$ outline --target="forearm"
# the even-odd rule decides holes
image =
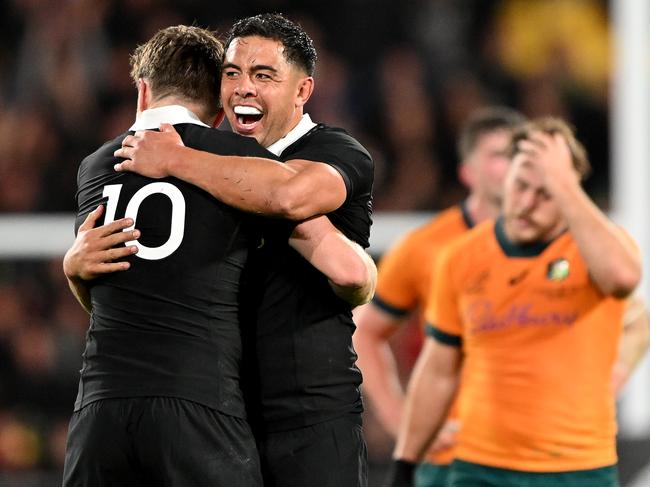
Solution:
[[[431,360],[422,359],[422,355],[418,360],[408,387],[403,417],[393,458],[414,462],[420,462],[425,452],[443,425],[448,411],[455,396],[459,381],[459,373],[456,364],[442,366],[455,371],[442,371],[440,367],[434,365],[432,370]],[[460,360],[456,357],[454,361]]]
[[[83,308],[90,314],[92,311],[92,304],[89,290],[86,282],[79,278],[75,278],[67,277],[69,287],[72,292],[74,296]]]
[[[376,267],[370,256],[357,244],[348,239],[336,229],[326,217],[319,217],[299,224],[294,231],[289,241],[290,245],[300,253],[317,269],[327,277],[335,293],[340,297],[355,306],[368,302],[372,297],[376,284]]]
[[[606,217],[589,198],[578,184],[565,184],[554,193],[569,227],[572,236],[575,240],[586,263],[592,278],[604,294],[611,294],[621,297],[625,296],[632,292],[640,280],[641,268],[639,252],[630,238]]]
[[[331,249],[340,248],[341,262],[334,264],[330,258],[327,266],[339,267],[339,272],[325,268],[324,273],[335,277],[329,278],[329,282],[336,295],[354,307],[368,303],[372,298],[376,289],[377,271],[373,260],[359,245],[344,240],[339,236],[331,235],[328,239],[333,240],[332,244],[324,243],[325,247],[329,245]],[[352,266],[357,267],[357,271],[352,270]],[[340,266],[349,266],[344,268]]]
[[[365,397],[369,399],[381,424],[392,437],[396,438],[404,405],[404,391],[400,382],[397,365],[391,347],[387,340],[365,334],[359,327],[353,336],[355,349],[359,358],[357,363],[363,374],[363,392]]]
[[[624,318],[624,326],[615,366],[623,375],[623,383],[631,374],[647,351],[650,344],[650,313],[641,299],[637,296],[633,296],[630,300]]]
[[[233,156],[222,156],[185,147],[177,146],[168,160],[168,171],[170,175],[199,187],[224,203],[247,212],[277,217],[290,218],[278,188],[283,188],[297,172],[291,167],[279,162],[264,158]]]

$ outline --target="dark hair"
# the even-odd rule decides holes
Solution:
[[[534,132],[543,132],[550,135],[559,134],[563,136],[570,150],[574,169],[579,175],[581,180],[585,179],[591,171],[591,165],[588,159],[586,150],[582,144],[576,139],[574,130],[568,123],[561,119],[553,117],[541,117],[525,124],[518,128],[513,134],[509,150],[509,154],[511,159],[521,151],[518,145],[522,140],[529,140]]]
[[[150,40],[136,48],[130,59],[132,77],[135,83],[140,78],[147,79],[151,85],[152,93],[156,100],[172,94],[202,104],[215,113],[220,107],[220,87],[222,62],[224,51],[223,46],[214,33],[208,30],[193,26],[178,25],[161,29]]]
[[[527,120],[522,114],[515,110],[504,106],[492,106],[480,109],[472,113],[461,129],[458,141],[458,155],[461,162],[473,151],[480,137],[485,134],[501,130],[508,130],[512,131]]]
[[[278,41],[284,46],[284,55],[287,61],[303,69],[308,76],[313,76],[317,58],[317,54],[312,40],[300,25],[277,13],[266,13],[244,18],[236,22],[228,34],[225,44],[227,48],[235,38],[255,36]]]

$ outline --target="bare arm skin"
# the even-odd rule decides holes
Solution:
[[[327,276],[336,294],[354,306],[368,302],[372,298],[376,284],[376,267],[370,256],[357,244],[349,240],[332,225],[327,217],[318,217],[297,226],[288,242],[313,265]],[[125,218],[94,228],[103,211],[103,205],[90,213],[81,226],[74,244],[66,253],[63,263],[64,272],[68,280],[71,290],[82,306],[90,313],[91,304],[86,282],[102,274],[127,270],[130,264],[119,259],[138,252],[136,246],[124,247],[120,244],[139,238],[140,234],[139,230],[122,231],[133,224],[133,219]]]
[[[616,395],[620,392],[647,351],[650,344],[650,313],[642,299],[637,294],[629,298],[624,317],[623,328],[623,332],[619,346],[617,361],[615,362],[612,374],[612,385]]]
[[[288,243],[316,268],[328,277],[331,286],[336,294],[354,307],[369,302],[374,294],[377,277],[377,270],[373,260],[359,245],[345,237],[341,232],[337,230],[327,217],[321,216],[301,223],[295,229]]]
[[[581,187],[578,177],[572,166],[571,154],[564,138],[558,134],[552,136],[544,133],[536,133],[532,139],[520,142],[520,148],[530,155],[533,163],[541,172],[544,178],[544,184],[548,192],[557,202],[568,224],[569,230],[587,264],[592,279],[604,294],[625,297],[633,291],[640,280],[641,270],[639,251],[632,240],[623,231],[607,218],[591,200]]]
[[[403,320],[386,312],[372,302],[355,310],[354,318],[357,328],[353,336],[353,343],[358,356],[357,364],[363,373],[363,387],[364,395],[370,399],[380,422],[391,436],[397,437],[401,417],[403,411],[405,394],[401,384],[395,358],[388,339],[397,332]]]
[[[89,214],[79,229],[73,245],[65,254],[63,262],[63,269],[72,293],[86,311],[90,314],[92,306],[86,282],[103,274],[125,270],[131,265],[127,262],[117,260],[137,252],[137,246],[115,247],[128,241],[137,239],[140,235],[140,230],[122,231],[134,224],[131,218],[124,218],[102,226],[94,228],[97,222],[104,212],[104,206],[99,206]]]
[[[435,436],[440,430],[456,393],[460,378],[462,356],[460,347],[444,345],[432,338],[427,338],[425,345],[416,363],[408,386],[404,413],[393,457],[397,459],[415,463],[421,461],[426,450]]]
[[[125,138],[122,147],[114,152],[115,156],[128,159],[116,165],[117,171],[130,171],[153,178],[173,176],[199,187],[230,206],[249,212],[300,221],[316,215],[328,213],[340,207],[345,200],[347,191],[342,176],[328,164],[302,160],[293,160],[281,163],[270,159],[234,156],[221,156],[185,147],[175,129],[170,124],[161,124],[161,132],[149,131],[139,131]]]

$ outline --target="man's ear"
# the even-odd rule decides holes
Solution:
[[[468,162],[461,162],[458,166],[457,171],[458,179],[466,188],[470,189],[473,187],[475,180],[473,169]]]
[[[301,81],[298,87],[298,90],[296,98],[296,106],[300,107],[304,106],[310,97],[313,92],[314,86],[314,81],[313,77],[304,77]]]
[[[214,128],[218,128],[221,124],[223,121],[225,117],[225,113],[222,107],[221,109],[219,109],[213,121],[212,126]]]
[[[143,78],[139,78],[137,82],[137,89],[138,93],[137,104],[137,111],[138,113],[142,112],[148,108],[150,104],[151,100],[151,88],[149,82]]]

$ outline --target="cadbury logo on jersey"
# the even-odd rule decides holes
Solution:
[[[547,278],[552,281],[560,281],[565,280],[569,276],[570,272],[570,268],[569,261],[564,258],[559,258],[549,263],[547,273]]]

